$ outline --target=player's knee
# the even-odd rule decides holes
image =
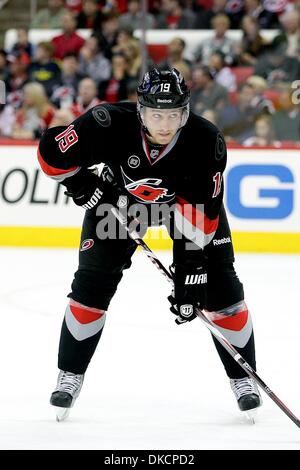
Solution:
[[[228,307],[214,312],[210,312],[210,318],[217,327],[230,342],[232,344],[238,347],[243,348],[248,342],[251,336],[253,329],[251,315],[244,300],[242,300]]]
[[[72,284],[72,292],[68,295],[76,301],[85,305],[92,305],[92,306],[100,309],[107,310],[109,306],[110,302],[116,291],[119,283],[122,277],[122,272],[116,273],[106,272],[102,270],[93,270],[79,269],[75,274]]]
[[[82,341],[100,332],[104,326],[106,317],[106,311],[100,309],[87,306],[75,301],[71,298],[69,303],[66,309],[65,315],[65,319],[67,327],[70,332],[75,339],[79,341]]]

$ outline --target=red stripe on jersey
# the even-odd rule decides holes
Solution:
[[[66,170],[56,168],[51,166],[45,162],[38,148],[37,154],[39,163],[44,173],[49,176],[57,176],[66,174],[75,170],[80,167],[72,167]]]
[[[219,216],[212,220],[207,217],[204,212],[201,211],[195,207],[187,201],[177,196],[176,199],[176,207],[183,217],[187,219],[193,226],[198,228],[203,231],[205,235],[210,234],[215,232],[218,226],[219,220]]]
[[[93,322],[101,318],[105,313],[105,311],[100,309],[92,308],[85,306],[71,299],[70,302],[70,309],[75,318],[82,324],[85,324]]]
[[[224,316],[224,318],[216,320],[213,320],[213,324],[214,323],[222,328],[223,328],[235,331],[239,331],[244,327],[247,322],[248,318],[248,310],[244,310],[235,315],[229,316]]]

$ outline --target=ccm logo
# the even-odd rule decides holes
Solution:
[[[187,275],[185,281],[185,285],[203,284],[207,283],[207,273],[203,274],[191,275]]]
[[[247,219],[282,219],[288,217],[292,212],[294,205],[294,177],[290,169],[283,165],[268,165],[250,164],[248,165],[239,165],[234,167],[228,172],[227,181],[227,205],[229,210],[235,217]]]

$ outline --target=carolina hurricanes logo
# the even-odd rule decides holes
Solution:
[[[81,244],[80,251],[85,251],[91,248],[94,244],[94,240],[92,239],[85,239]]]
[[[134,181],[127,176],[121,167],[122,174],[124,181],[126,190],[131,194],[141,201],[145,203],[166,202],[171,201],[174,197],[176,193],[168,194],[168,188],[159,187],[162,181],[161,179],[153,178],[146,178]]]

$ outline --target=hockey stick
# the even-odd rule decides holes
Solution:
[[[299,428],[300,426],[300,421],[265,383],[258,375],[250,365],[238,352],[206,316],[203,310],[197,309],[196,314],[210,331],[216,339],[240,366],[262,389],[275,403]],[[141,247],[144,252],[157,269],[166,277],[169,283],[173,286],[173,280],[170,273],[161,262],[156,255],[140,237],[137,232],[130,224],[133,220],[128,217],[125,218],[118,210],[113,208],[112,211],[115,217],[117,218],[133,240],[135,241],[137,245]]]

